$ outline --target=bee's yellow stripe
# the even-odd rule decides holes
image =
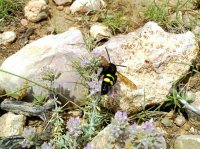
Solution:
[[[114,80],[115,80],[113,76],[110,74],[106,74],[106,76],[110,77]]]
[[[102,81],[104,81],[111,84],[112,85],[113,85],[113,81],[112,81],[108,78],[104,78],[104,80]]]

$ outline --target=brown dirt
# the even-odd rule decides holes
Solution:
[[[88,31],[89,27],[94,23],[100,19],[103,14],[98,15],[94,14],[87,16],[83,14],[75,15],[70,14],[66,14],[65,9],[69,9],[69,6],[65,6],[63,10],[60,11],[52,0],[49,0],[49,6],[51,14],[51,17],[38,23],[31,23],[30,21],[26,27],[24,27],[20,24],[20,20],[24,18],[23,16],[20,16],[15,20],[11,22],[7,22],[3,28],[2,27],[1,31],[13,31],[17,34],[17,38],[15,42],[9,45],[4,46],[0,45],[0,64],[3,64],[2,63],[6,58],[15,53],[22,48],[25,44],[23,44],[24,40],[24,36],[26,36],[26,31],[29,29],[33,28],[35,30],[34,31],[30,37],[28,37],[28,43],[32,42],[31,41],[31,40],[35,40],[45,36],[52,33],[53,31],[57,33],[59,33],[63,32],[67,30],[71,27],[78,27],[82,29],[84,31]],[[140,14],[145,8],[149,2],[148,0],[138,0],[134,1],[128,0],[117,0],[114,2],[111,0],[107,0],[108,13],[112,14],[121,11],[126,19],[129,20],[128,24],[129,26],[128,31],[132,31],[139,27],[143,25],[144,20],[145,19],[140,16]]]

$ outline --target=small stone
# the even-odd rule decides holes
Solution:
[[[0,133],[0,137],[7,137],[17,135],[21,135],[23,131],[25,125],[26,117],[23,115],[17,115],[11,112],[9,112],[5,114],[0,117],[0,127],[1,125]]]
[[[26,19],[22,19],[20,22],[23,26],[27,26],[28,24],[28,20]]]
[[[175,120],[175,124],[180,127],[184,125],[186,121],[185,117],[181,115],[178,115]]]
[[[64,6],[59,6],[56,8],[60,11],[62,11],[64,8]]]
[[[189,123],[185,123],[183,126],[183,129],[187,131],[189,131],[191,127]]]
[[[197,132],[194,127],[191,127],[189,131],[190,133],[195,134]]]
[[[108,38],[112,36],[112,32],[110,28],[107,26],[101,23],[96,23],[92,25],[90,29],[90,33],[92,37],[93,36],[95,38]]]
[[[168,127],[172,127],[173,125],[172,120],[171,120],[166,117],[164,118],[163,118],[161,122],[164,126]]]
[[[35,40],[36,39],[36,35],[32,35],[28,38],[31,40]]]
[[[81,13],[90,11],[95,10],[100,10],[103,5],[104,7],[105,3],[103,0],[75,0],[71,6],[70,7],[71,12],[73,13],[77,12]]]
[[[37,22],[43,19],[46,19],[49,15],[49,9],[47,4],[46,1],[42,0],[33,0],[29,1],[27,5],[26,5],[24,9],[26,18],[30,21],[33,22]]]
[[[11,31],[6,31],[8,32],[5,32],[1,34],[0,35],[0,46],[1,44],[5,45],[9,43],[12,43],[14,40],[15,42],[16,36],[15,32]]]
[[[53,1],[57,4],[55,5],[70,5],[72,2],[72,0],[55,0]]]

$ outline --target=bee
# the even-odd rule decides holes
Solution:
[[[119,72],[117,70],[117,66],[125,67],[127,66],[119,65],[118,65],[111,63],[110,57],[108,52],[107,48],[105,48],[109,59],[109,63],[105,57],[101,56],[102,63],[103,65],[103,69],[100,75],[100,76],[103,75],[103,79],[101,89],[101,95],[105,95],[109,93],[116,82],[118,77],[119,77],[120,80],[127,85],[130,89],[135,90],[137,89],[137,86],[130,80]]]

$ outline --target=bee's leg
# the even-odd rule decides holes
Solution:
[[[114,78],[115,78],[114,83],[115,84],[117,80],[117,75],[115,75]]]

